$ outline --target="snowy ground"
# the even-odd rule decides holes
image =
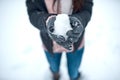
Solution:
[[[39,37],[39,31],[30,24],[28,18],[26,10],[25,1],[23,0],[1,0],[0,3],[0,80],[50,80],[51,74],[48,68],[48,64],[41,46],[41,41]],[[120,33],[119,17],[120,13],[120,1],[118,0],[94,0],[93,16],[86,30],[85,40],[86,40],[85,46],[86,46],[82,64],[80,70],[82,71],[83,75],[83,79],[80,80],[120,80],[120,75],[119,77],[120,71],[120,41],[119,35]],[[69,80],[68,73],[67,75],[66,60],[65,55],[64,53],[62,57],[61,68],[61,73],[62,75],[61,80]]]

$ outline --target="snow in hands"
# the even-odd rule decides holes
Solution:
[[[68,36],[65,34],[70,30],[72,30],[70,23],[69,16],[66,14],[58,14],[56,17],[56,19],[54,23],[54,30],[53,34],[60,35],[64,37],[66,40]]]

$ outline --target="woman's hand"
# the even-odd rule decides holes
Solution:
[[[84,30],[84,28],[80,20],[79,20],[75,17],[71,17],[70,15],[70,23],[73,30],[68,31],[67,34],[69,36],[68,39],[70,41],[73,43],[78,41],[79,38]]]

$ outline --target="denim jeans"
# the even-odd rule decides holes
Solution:
[[[81,63],[82,57],[84,51],[84,47],[82,48],[81,49],[74,52],[75,53],[70,52],[66,53],[67,63],[68,73],[71,80],[75,80],[76,79],[78,75],[79,69]],[[52,54],[46,51],[45,52],[46,56],[49,64],[50,66],[51,71],[54,73],[59,73],[59,70],[61,58],[62,53],[56,53]]]

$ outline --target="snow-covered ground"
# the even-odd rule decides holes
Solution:
[[[39,31],[31,25],[28,19],[28,16],[26,11],[25,0],[1,0],[0,3],[0,80],[50,80],[51,76],[51,74],[48,68],[48,64],[46,59],[42,48],[42,44],[39,35]],[[86,40],[85,47],[86,45],[82,63],[80,70],[83,74],[83,79],[80,80],[120,80],[120,50],[120,40],[119,36],[120,32],[120,20],[119,22],[120,16],[119,18],[120,12],[120,1],[118,0],[94,0],[93,15],[90,22],[87,28],[86,29],[85,42]],[[63,53],[60,70],[61,68],[61,80],[69,80],[68,74],[67,73],[66,62],[65,53],[64,55]]]

